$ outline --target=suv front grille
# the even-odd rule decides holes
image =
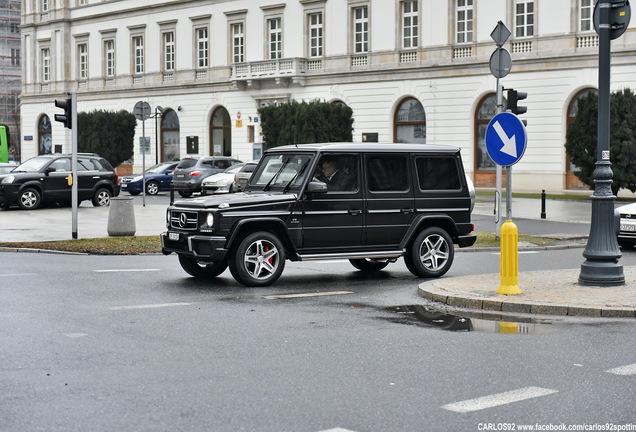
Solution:
[[[171,210],[170,223],[171,228],[187,230],[197,230],[198,213],[190,211],[185,211]]]

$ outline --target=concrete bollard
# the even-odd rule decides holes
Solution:
[[[134,236],[136,231],[133,197],[113,197],[110,201],[109,214],[107,230],[109,236]]]

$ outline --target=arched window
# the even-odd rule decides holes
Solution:
[[[53,152],[52,137],[50,118],[46,115],[41,115],[38,125],[38,139],[39,147],[38,151],[40,155],[45,154],[50,154]]]
[[[161,118],[161,143],[162,145],[161,160],[163,162],[171,161],[180,159],[180,127],[178,115],[174,110],[165,110]]]
[[[494,162],[488,154],[486,146],[485,135],[487,127],[490,121],[496,114],[497,107],[496,104],[496,94],[486,96],[480,103],[476,113],[475,123],[476,131],[476,166],[476,170],[493,170],[496,166]]]
[[[395,113],[394,122],[394,141],[398,143],[426,143],[426,118],[424,109],[421,103],[415,98],[410,97],[403,100],[398,107]]]
[[[225,156],[232,156],[231,139],[231,120],[228,111],[223,107],[219,107],[214,110],[212,115],[210,127],[210,155]]]
[[[587,96],[591,93],[597,94],[598,90],[591,88],[590,88],[579,91],[571,101],[567,111],[566,130],[566,137],[567,135],[567,131],[574,120],[578,112],[578,101],[582,98]],[[589,189],[589,187],[581,182],[578,178],[575,173],[578,169],[570,160],[568,155],[566,152],[566,189]]]

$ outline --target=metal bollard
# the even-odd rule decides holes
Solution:
[[[540,214],[541,219],[546,219],[546,195],[545,190],[542,190],[541,197],[541,216]]]

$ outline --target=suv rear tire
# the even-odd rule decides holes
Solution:
[[[108,189],[104,188],[99,188],[94,195],[92,199],[92,204],[97,207],[98,206],[109,206],[111,197],[112,197],[112,193]]]
[[[21,209],[27,210],[31,210],[35,209],[39,207],[41,203],[41,195],[39,191],[33,188],[26,188],[20,192],[18,200],[18,204]]]
[[[246,286],[267,286],[275,282],[280,276],[284,268],[286,259],[284,247],[278,237],[269,232],[262,231],[250,234],[239,241],[232,251],[229,260],[229,264],[230,270],[234,278],[240,283]]]
[[[227,269],[228,265],[227,261],[217,262],[206,262],[198,261],[193,257],[187,255],[179,254],[178,256],[180,264],[185,271],[192,276],[199,278],[213,278],[221,274]]]
[[[407,268],[415,275],[421,277],[433,278],[440,277],[446,273],[451,267],[454,257],[454,246],[451,238],[447,232],[443,229],[438,227],[429,227],[420,232],[408,249],[404,258]]]

